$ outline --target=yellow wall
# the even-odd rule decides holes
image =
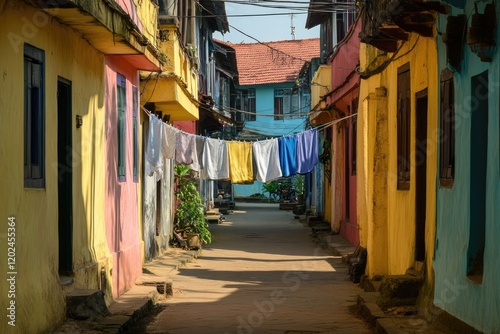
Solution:
[[[138,10],[138,15],[142,24],[143,30],[142,32],[144,36],[146,36],[152,45],[157,46],[157,42],[158,28],[157,30],[158,22],[158,8],[160,7],[151,0],[134,0]]]
[[[330,222],[332,232],[339,233],[340,231],[340,224],[342,217],[343,189],[344,189],[343,181],[344,157],[344,152],[343,131],[339,123],[331,126],[331,134],[332,138],[331,149],[332,160],[331,169],[331,178],[328,186],[325,190],[325,220]],[[325,183],[328,183],[328,179],[325,177]]]
[[[160,28],[169,36],[167,41],[162,41],[160,49],[167,57],[162,73],[149,76],[143,73],[141,75],[145,80],[141,80],[141,91],[143,91],[143,98],[149,102],[154,102],[157,109],[171,116],[169,121],[195,120],[199,120],[198,101],[198,67],[196,57],[190,59],[188,56],[188,50],[182,47],[177,28],[173,25],[164,25]]]
[[[58,223],[57,116],[57,81],[59,76],[72,81],[73,105],[73,123],[77,114],[83,117],[83,125],[80,129],[72,128],[73,136],[73,257],[76,282],[74,288],[98,288],[99,265],[108,263],[108,253],[103,224],[104,220],[104,112],[103,105],[104,83],[103,74],[104,58],[71,30],[62,26],[39,11],[18,2],[10,1],[0,8],[0,44],[3,50],[0,65],[0,138],[0,173],[1,177],[0,208],[4,220],[10,215],[16,216],[17,232],[16,328],[8,327],[4,321],[0,321],[0,333],[34,333],[53,328],[64,318],[65,306],[64,294],[59,281],[58,268]],[[24,102],[23,49],[24,41],[45,51],[45,166],[46,188],[38,190],[24,188],[23,160],[24,122],[23,106]],[[6,255],[5,239],[1,239],[0,253]],[[7,298],[0,298],[0,309],[6,310]],[[5,284],[0,284],[0,296],[6,296]],[[5,281],[5,270],[1,270],[1,280]]]
[[[369,249],[367,273],[371,278],[376,274],[403,274],[414,262],[415,232],[415,166],[415,93],[427,88],[428,92],[427,192],[426,225],[426,266],[428,279],[432,279],[432,256],[434,252],[435,218],[435,188],[437,157],[438,96],[437,53],[435,39],[420,37],[413,34],[399,52],[399,56],[382,73],[361,81],[360,98],[362,102],[358,119],[358,158],[360,170],[358,174],[358,208],[361,244]],[[411,162],[410,191],[397,190],[397,68],[410,61],[411,91]],[[366,64],[373,59],[374,49],[362,43],[361,56],[362,69],[366,69]]]

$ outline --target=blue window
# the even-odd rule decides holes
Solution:
[[[45,188],[45,100],[44,77],[44,51],[27,44],[24,47],[24,184],[25,188]]]
[[[126,161],[125,157],[126,147],[126,81],[124,76],[120,74],[117,74],[117,106],[118,122],[117,126],[118,140],[118,145],[117,149],[118,153],[117,159],[118,165],[118,181],[126,181]]]

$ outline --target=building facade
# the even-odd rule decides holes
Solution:
[[[500,332],[498,297],[500,293],[496,279],[500,273],[497,258],[500,251],[495,238],[499,231],[498,221],[500,214],[497,203],[499,199],[499,139],[499,68],[498,43],[499,33],[498,22],[499,4],[494,2],[446,1],[450,9],[449,13],[439,15],[436,28],[445,33],[442,38],[437,38],[439,67],[435,77],[439,80],[439,122],[437,188],[436,221],[436,234],[434,260],[435,279],[434,304],[440,308],[434,316],[450,315],[480,332],[489,333]]]
[[[107,303],[111,302],[116,286],[114,280],[114,248],[109,247],[109,228],[107,210],[110,209],[106,185],[106,168],[112,166],[116,174],[117,164],[109,164],[109,158],[116,160],[116,156],[108,155],[108,149],[119,136],[107,133],[112,98],[107,93],[108,82],[106,69],[110,63],[108,57],[118,54],[136,68],[156,71],[161,67],[153,36],[146,37],[148,29],[147,20],[135,21],[131,18],[151,17],[150,11],[156,8],[151,1],[146,1],[129,13],[118,5],[102,1],[92,2],[81,1],[63,6],[56,2],[38,3],[19,1],[6,1],[0,7],[2,17],[0,42],[4,50],[0,65],[5,76],[1,103],[2,132],[1,156],[0,170],[4,176],[2,184],[1,210],[9,215],[15,223],[16,251],[16,265],[15,294],[10,301],[2,297],[1,307],[5,309],[15,301],[15,310],[11,314],[16,327],[2,320],[0,331],[26,333],[50,331],[65,318],[66,294],[79,289],[103,290]],[[137,219],[132,217],[131,228],[136,228],[135,237],[139,237]],[[137,72],[128,77],[137,85]],[[2,295],[7,295],[5,284],[1,286]],[[7,254],[7,244],[2,241],[2,248]],[[131,138],[132,126],[126,139]]]
[[[309,64],[313,58],[319,54],[319,38],[312,39],[280,41],[274,42],[262,43],[230,44],[235,49],[238,68],[238,84],[236,91],[234,110],[236,120],[244,123],[243,128],[237,138],[252,140],[290,135],[303,131],[310,108],[310,95],[309,76],[303,85],[302,80],[297,80],[305,64]],[[256,181],[251,185],[234,185],[235,196],[247,196],[257,193],[262,193],[262,182]]]
[[[360,79],[356,72],[356,68],[359,63],[359,40],[358,35],[361,29],[361,23],[360,16],[356,16],[354,9],[328,15],[315,9],[323,5],[312,1],[310,4],[311,12],[306,23],[307,29],[319,24],[322,42],[320,60],[322,65],[318,69],[312,82],[312,111],[310,117],[310,123],[323,128],[322,134],[323,138],[321,161],[323,166],[323,183],[320,188],[324,189],[325,211],[319,213],[325,220],[331,224],[332,230],[339,233],[352,244],[357,246],[359,242],[359,235],[357,223],[356,194],[356,119],[359,91],[359,83]]]

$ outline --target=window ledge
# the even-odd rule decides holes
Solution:
[[[410,182],[409,180],[407,181],[398,181],[397,188],[397,190],[406,190],[404,191],[410,190]]]
[[[454,179],[448,178],[440,178],[440,187],[443,188],[452,188],[454,183]]]

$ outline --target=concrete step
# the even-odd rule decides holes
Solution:
[[[71,319],[80,320],[88,320],[92,321],[110,314],[105,302],[104,293],[100,290],[95,290],[89,289],[87,290],[74,290],[66,295],[66,300],[67,304],[66,309],[66,316]]]
[[[377,301],[379,293],[375,292],[361,292],[358,296],[357,302],[357,306],[358,312],[371,326],[376,326],[376,322],[378,319],[387,317],[383,310],[378,306]]]
[[[205,217],[205,220],[210,224],[217,224],[221,222],[221,215],[220,213],[218,214],[212,214],[208,215],[208,213]]]
[[[391,275],[383,278],[379,289],[380,295],[377,301],[380,306],[384,309],[392,306],[411,305],[415,305],[417,299],[423,284],[423,277],[410,275]]]
[[[284,202],[279,204],[279,210],[291,210],[293,211],[298,204],[293,202]]]
[[[143,275],[138,279],[134,282],[138,285],[148,286],[151,287],[155,287],[159,295],[166,297],[173,297],[173,282],[169,279],[164,278],[156,276],[148,275]]]

